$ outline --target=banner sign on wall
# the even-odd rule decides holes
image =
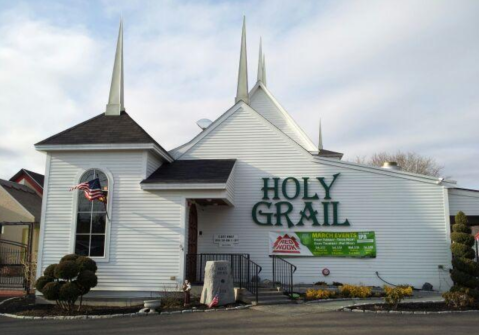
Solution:
[[[269,232],[269,255],[304,256],[327,257],[343,257],[376,258],[376,244],[374,232],[369,231],[367,232]]]

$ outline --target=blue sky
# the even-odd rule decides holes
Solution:
[[[255,82],[259,36],[263,37],[263,49],[266,54],[268,85],[275,96],[313,140],[317,141],[317,124],[321,116],[325,149],[345,152],[345,160],[382,151],[412,151],[434,158],[445,167],[444,174],[458,181],[462,186],[479,188],[479,93],[479,38],[478,1],[216,1],[0,1],[0,108],[3,114],[0,129],[0,178],[8,178],[22,167],[43,173],[45,157],[33,149],[34,143],[104,111],[107,100],[119,19],[123,15],[125,30],[125,102],[127,111],[165,148],[171,149],[187,141],[200,131],[195,122],[202,118],[215,119],[234,103],[242,16],[247,16],[248,61],[251,88]]]

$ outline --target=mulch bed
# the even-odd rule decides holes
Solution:
[[[419,311],[433,312],[448,311],[474,310],[479,310],[479,306],[472,307],[468,308],[458,309],[452,309],[443,302],[425,302],[423,303],[419,302],[417,303],[403,303],[399,304],[397,309],[394,309],[397,311],[412,311],[410,312]],[[361,305],[348,307],[351,309],[367,310],[376,311],[389,311],[394,310],[392,307],[386,304],[371,304],[367,305]]]
[[[35,300],[34,297],[21,297],[23,298],[14,299],[0,305],[0,313],[5,313],[26,316],[42,317],[49,316],[67,316],[90,315],[100,315],[123,314],[138,313],[143,307],[143,305],[124,307],[102,306],[82,306],[81,311],[73,311],[70,313],[61,309],[57,305],[35,304]],[[199,303],[199,301],[192,301],[192,304],[188,307],[183,307],[179,301],[176,303],[170,301],[168,306],[166,306],[158,311],[180,311],[186,309],[208,309],[208,307]],[[217,307],[220,308],[226,308],[240,306],[244,304],[236,303],[225,306]]]
[[[64,316],[87,315],[99,315],[120,314],[137,313],[143,306],[118,307],[106,306],[82,306],[81,311],[74,311],[70,313],[67,312],[55,305],[35,304],[34,298],[29,297],[27,298],[21,298],[12,300],[0,305],[0,313],[5,313],[26,316],[35,316],[39,317],[48,316]]]

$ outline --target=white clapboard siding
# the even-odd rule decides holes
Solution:
[[[268,95],[261,86],[252,94],[251,99],[250,106],[270,122],[307,150],[317,150],[294,120],[287,113],[282,111],[278,105]]]
[[[345,164],[341,167],[315,162],[311,156],[249,108],[241,108],[183,155],[180,159],[207,159],[236,158],[235,179],[235,207],[208,207],[199,209],[199,230],[201,234],[198,239],[200,253],[249,253],[252,259],[263,267],[260,277],[272,279],[271,260],[268,255],[268,231],[288,231],[289,227],[266,227],[256,225],[252,219],[252,208],[262,197],[262,178],[267,177],[310,177],[310,190],[324,197],[324,193],[318,182],[314,182],[316,177],[324,176],[330,181],[335,173],[341,173],[331,192],[333,200],[340,202],[340,221],[348,218],[351,223],[350,227],[327,227],[313,228],[309,222],[305,222],[305,226],[292,229],[307,231],[375,231],[377,242],[377,259],[298,257],[288,257],[288,260],[299,267],[295,275],[295,282],[311,283],[321,280],[373,285],[383,285],[376,275],[377,271],[384,279],[397,284],[409,284],[420,288],[424,282],[431,282],[436,289],[446,290],[450,284],[448,272],[438,270],[438,266],[450,267],[449,237],[447,233],[446,210],[443,187],[435,184],[410,180],[376,173],[350,169]],[[220,247],[213,243],[213,234],[236,234],[239,238],[239,244],[233,247]],[[294,208],[293,222],[297,222],[303,202],[300,198],[292,201]],[[329,268],[332,274],[326,278],[321,275],[322,268]],[[322,209],[319,201],[315,201],[315,207],[322,215]]]
[[[463,211],[466,215],[473,216],[479,216],[479,192],[475,191],[464,190],[454,189],[450,189],[449,193],[450,215],[456,215],[459,211]]]
[[[230,203],[234,205],[235,197],[235,187],[236,183],[235,166],[234,166],[232,171],[227,181],[226,186],[226,197]]]
[[[149,177],[152,173],[156,171],[162,164],[162,162],[158,156],[148,152],[147,155],[147,159],[146,163],[147,169],[145,178]]]
[[[57,263],[62,256],[73,251],[73,242],[71,238],[71,230],[75,223],[74,192],[69,192],[69,187],[78,183],[78,177],[80,172],[93,167],[106,169],[111,173],[114,183],[113,191],[110,187],[110,200],[113,206],[110,212],[111,224],[109,255],[108,262],[98,261],[99,284],[95,290],[156,291],[176,283],[169,278],[182,276],[181,260],[182,256],[180,251],[183,241],[183,227],[181,218],[183,203],[181,195],[177,193],[164,193],[161,197],[154,193],[141,190],[140,183],[145,177],[145,165],[150,166],[149,171],[153,170],[158,162],[147,164],[144,160],[146,156],[144,152],[88,152],[52,153],[48,181],[48,191],[45,218],[41,228],[45,228],[41,264],[43,269],[50,264]]]

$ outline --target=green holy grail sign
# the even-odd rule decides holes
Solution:
[[[322,226],[351,226],[348,218],[341,222],[339,219],[339,202],[333,200],[332,193],[332,189],[340,174],[336,173],[331,178],[319,177],[314,178],[304,177],[299,179],[294,177],[280,178],[262,178],[263,182],[263,186],[261,189],[263,194],[262,201],[257,202],[252,209],[252,218],[255,223],[262,226],[281,226],[285,225],[289,228],[297,226],[304,226],[305,222],[309,222],[313,226],[317,227]],[[302,198],[303,204],[299,210],[300,219],[296,222],[291,221],[291,215],[295,212],[295,207],[290,200],[294,200],[299,198]],[[320,193],[313,192],[311,186],[314,182],[322,188]]]
[[[376,258],[376,244],[375,233],[371,231],[363,232],[297,232],[269,232],[270,249],[270,255],[299,256],[328,257],[343,257],[372,258]]]

